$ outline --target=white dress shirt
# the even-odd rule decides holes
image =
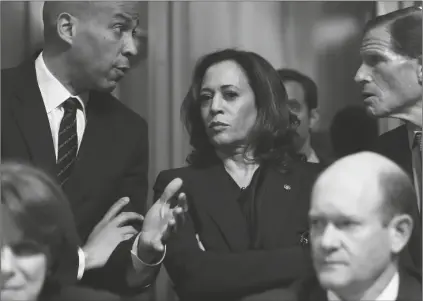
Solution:
[[[392,278],[391,280],[385,288],[381,293],[374,301],[394,301],[396,300],[398,296],[400,278],[399,280],[399,273],[397,272]],[[327,291],[327,295],[328,301],[342,301],[342,299],[337,296],[333,291]],[[357,301],[369,301],[371,300],[367,300],[362,299]]]
[[[57,161],[58,151],[58,135],[60,127],[60,123],[64,114],[64,110],[62,105],[70,96],[78,99],[83,109],[78,109],[76,114],[77,124],[78,150],[79,150],[87,123],[86,116],[86,107],[88,103],[88,98],[89,94],[85,93],[80,95],[72,95],[48,69],[43,58],[43,52],[41,52],[35,61],[35,66],[37,81],[44,103],[49,122],[55,151],[56,159]],[[135,271],[139,272],[147,266],[155,266],[160,264],[163,260],[166,253],[166,248],[160,261],[153,264],[144,263],[137,255],[137,247],[139,238],[139,234],[134,243],[131,252],[132,261]],[[79,261],[79,265],[77,278],[79,281],[82,277],[85,269],[85,255],[81,248],[78,249]]]

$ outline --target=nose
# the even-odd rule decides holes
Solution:
[[[340,242],[339,238],[339,234],[337,230],[333,225],[329,224],[328,224],[325,229],[321,236],[320,243],[320,247],[321,245],[322,249],[328,252],[332,251],[338,248]]]
[[[7,279],[11,277],[14,273],[15,269],[15,258],[14,254],[9,246],[4,246],[1,251],[1,267],[0,265],[2,282]]]
[[[138,48],[139,44],[132,34],[128,33],[125,40],[124,39],[123,51],[122,51],[125,56],[136,56],[138,53]]]
[[[354,78],[354,81],[359,84],[362,83],[371,81],[370,80],[369,71],[365,64],[361,64],[361,65],[357,71]]]
[[[215,94],[212,100],[211,99],[210,110],[213,115],[215,115],[220,112],[221,112],[222,101],[223,101],[221,96],[220,93],[215,93]]]

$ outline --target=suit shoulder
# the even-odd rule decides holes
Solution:
[[[390,141],[393,139],[398,139],[398,137],[403,137],[407,135],[407,130],[406,125],[402,125],[398,127],[383,134],[379,136],[378,140],[385,141]]]
[[[1,79],[2,93],[1,91],[2,96],[8,95],[9,93],[15,89],[17,84],[18,85],[21,81],[22,77],[22,66],[18,66],[18,67],[9,68],[1,70]]]
[[[93,92],[95,100],[102,103],[102,106],[105,106],[111,112],[113,112],[113,115],[117,118],[125,120],[125,123],[130,123],[132,126],[137,127],[147,128],[147,124],[146,120],[127,106],[111,94],[109,93],[103,93]]]
[[[176,177],[183,177],[189,174],[192,168],[189,166],[187,166],[183,167],[165,170],[159,172],[156,182],[163,181],[167,181],[167,179],[172,179]]]
[[[392,146],[392,144],[396,144],[401,141],[404,140],[408,140],[407,134],[407,130],[405,125],[402,125],[381,135],[377,138],[374,146],[374,150],[381,150],[388,147]]]

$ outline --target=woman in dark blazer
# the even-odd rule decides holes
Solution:
[[[321,168],[319,165],[302,162],[296,158],[292,145],[297,119],[288,112],[286,91],[275,69],[263,58],[256,53],[228,49],[209,54],[202,58],[196,66],[191,87],[183,103],[181,110],[193,150],[187,159],[189,166],[161,172],[154,185],[155,199],[159,197],[168,183],[177,176],[183,180],[182,190],[187,196],[189,212],[183,225],[178,227],[178,232],[168,241],[165,265],[181,300],[289,300],[292,296],[288,288],[295,280],[313,272],[308,247],[308,224],[307,215],[312,184]]]

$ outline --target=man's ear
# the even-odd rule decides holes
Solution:
[[[60,38],[61,39],[68,44],[72,44],[74,36],[75,36],[76,32],[76,27],[78,20],[70,14],[68,13],[62,13],[58,16],[57,21],[57,33]]]
[[[391,245],[391,251],[395,254],[399,254],[407,244],[411,235],[413,227],[413,220],[410,215],[406,214],[396,215],[390,222],[389,225],[390,229]]]
[[[320,118],[319,108],[314,108],[309,111],[309,126],[311,130],[315,130],[317,128]]]

